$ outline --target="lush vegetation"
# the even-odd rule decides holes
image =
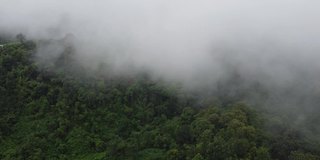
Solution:
[[[221,103],[215,102],[199,108],[195,99],[182,93],[177,89],[154,82],[144,76],[133,78],[117,78],[111,79],[98,76],[79,77],[74,71],[66,69],[68,55],[65,54],[55,63],[57,70],[41,69],[33,62],[33,55],[34,44],[21,38],[21,43],[9,43],[0,49],[0,159],[96,159],[139,159],[198,160],[232,160],[241,159],[264,160],[274,159],[285,160],[314,160],[319,159],[320,148],[307,143],[301,135],[290,127],[282,126],[277,126],[277,134],[272,134],[264,126],[268,118],[242,103]]]

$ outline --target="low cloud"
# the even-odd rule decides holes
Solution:
[[[296,109],[303,112],[296,121],[302,121],[303,117],[318,110],[318,99],[320,91],[320,65],[319,61],[320,55],[320,2],[315,0],[226,0],[222,1],[214,0],[137,0],[133,1],[125,0],[108,0],[104,1],[74,0],[59,1],[53,0],[1,0],[0,11],[0,32],[16,34],[21,32],[31,39],[37,40],[50,39],[56,40],[63,39],[68,33],[74,35],[73,44],[77,52],[76,59],[85,66],[96,67],[105,62],[116,72],[127,74],[131,72],[148,71],[153,77],[181,83],[187,88],[196,88],[218,90],[219,83],[228,81],[236,76],[237,85],[225,91],[231,93],[252,88],[252,84],[258,84],[269,93],[265,98],[266,104],[284,108]],[[55,58],[54,54],[61,52],[59,48],[60,44],[47,45],[39,46],[39,55],[48,58]]]

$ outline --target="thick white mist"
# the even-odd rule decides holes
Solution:
[[[73,43],[77,53],[74,58],[87,67],[96,68],[102,63],[106,64],[112,72],[119,74],[134,74],[141,71],[146,71],[155,78],[182,83],[186,88],[200,90],[218,92],[218,94],[234,95],[240,92],[249,94],[249,99],[257,100],[278,113],[292,114],[291,123],[302,129],[308,126],[308,117],[314,117],[319,112],[320,86],[320,17],[320,0],[94,0],[0,0],[0,33],[24,34],[30,39],[36,40],[49,39],[61,39],[71,32],[74,36]],[[42,46],[38,44],[38,56],[54,60],[63,50],[63,44],[54,43],[49,45]],[[253,91],[256,84],[266,90],[266,94],[261,97]],[[312,126],[313,130],[315,137],[319,137],[320,128]],[[218,88],[222,81],[223,87]]]
[[[108,0],[104,1],[76,0],[59,1],[55,0],[1,0],[0,11],[0,32],[18,33],[22,32],[32,39],[59,39],[70,33],[74,34],[78,58],[83,64],[94,67],[103,62],[110,64],[114,70],[125,74],[133,70],[147,70],[156,77],[160,77],[169,80],[176,80],[191,85],[208,85],[226,76],[230,71],[235,69],[244,77],[251,80],[257,80],[272,86],[277,85],[281,86],[301,79],[301,72],[318,79],[317,72],[320,68],[318,61],[320,48],[320,15],[319,10],[320,2],[313,0],[226,0],[222,1],[214,0],[138,0],[134,1],[126,0]],[[306,79],[311,82],[316,79]]]

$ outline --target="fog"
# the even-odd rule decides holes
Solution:
[[[245,90],[250,93],[251,84],[257,84],[266,90],[268,94],[264,98],[265,105],[276,110],[281,106],[284,111],[296,114],[294,123],[299,123],[311,114],[317,113],[320,89],[320,65],[319,61],[320,55],[320,1],[312,0],[181,0],[137,0],[133,1],[125,0],[67,0],[63,1],[51,0],[0,0],[0,32],[14,34],[23,33],[30,39],[36,40],[49,39],[62,39],[68,34],[74,35],[72,42],[77,53],[76,58],[80,63],[90,68],[94,68],[103,63],[108,64],[112,71],[125,75],[141,71],[148,72],[152,77],[180,83],[186,88],[219,92],[217,85],[222,81],[236,81],[238,85],[224,85],[231,89],[220,91],[230,95]],[[39,57],[54,58],[61,53],[60,44],[54,44],[47,46],[39,46],[38,53]],[[237,78],[233,79],[235,73]],[[258,96],[248,96],[254,98]]]

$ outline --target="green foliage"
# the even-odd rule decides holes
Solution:
[[[62,68],[65,63],[56,63],[60,69],[56,72],[44,70],[40,71],[32,61],[32,49],[35,43],[26,41],[23,37],[18,37],[22,43],[17,43],[5,46],[0,52],[0,159],[84,159],[92,160],[115,159],[185,160],[218,160],[253,159],[257,160],[284,159],[294,160],[303,159],[319,159],[319,150],[312,150],[312,154],[304,147],[306,144],[299,141],[300,137],[293,132],[286,132],[278,136],[268,136],[263,128],[262,122],[257,113],[244,104],[238,103],[229,106],[215,107],[215,104],[210,104],[204,108],[197,108],[194,100],[178,94],[176,90],[156,83],[144,77],[112,80],[80,77]],[[65,62],[72,56],[69,49],[58,61]],[[296,151],[302,148],[304,152]]]
[[[308,153],[306,153],[298,151],[295,151],[291,152],[291,153],[289,157],[290,160],[320,160],[320,157],[319,156]]]

